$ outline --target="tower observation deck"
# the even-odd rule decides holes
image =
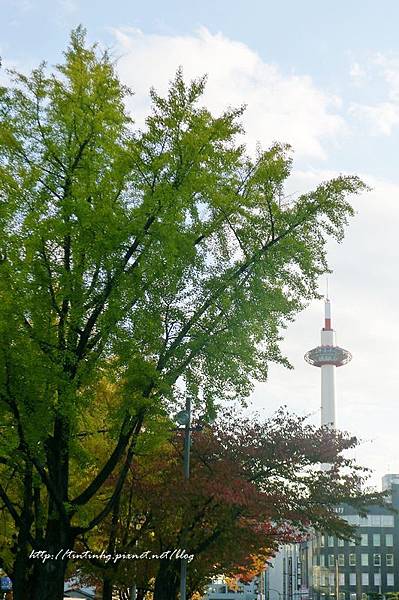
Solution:
[[[321,368],[321,425],[336,428],[335,403],[335,368],[347,364],[352,358],[350,352],[340,347],[335,345],[335,333],[331,325],[331,306],[329,298],[325,299],[325,317],[324,326],[321,331],[321,345],[309,351],[305,354],[305,359],[309,364]]]

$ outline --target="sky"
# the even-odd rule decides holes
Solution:
[[[110,49],[117,60],[118,75],[134,90],[129,107],[137,124],[142,124],[148,111],[148,91],[152,85],[163,93],[179,65],[188,79],[208,74],[205,102],[216,114],[228,106],[246,105],[244,123],[249,153],[260,143],[265,148],[276,140],[290,143],[294,151],[294,168],[286,193],[300,193],[339,173],[358,174],[372,189],[353,200],[357,213],[342,244],[330,244],[329,260],[333,273],[328,280],[337,342],[353,354],[353,361],[336,372],[338,427],[356,434],[362,442],[355,453],[358,462],[374,470],[370,482],[379,487],[382,474],[399,471],[398,408],[399,393],[398,306],[399,145],[399,3],[395,0],[340,0],[321,2],[317,0],[204,0],[200,2],[176,0],[146,2],[134,0],[0,0],[0,50],[3,66],[28,71],[45,59],[51,66],[60,61],[71,29],[81,23],[88,29],[88,39]],[[254,385],[253,405],[264,414],[270,414],[282,404],[317,423],[320,419],[320,370],[304,363],[303,353],[319,344],[323,315],[323,302],[313,302],[284,333],[283,349],[294,368],[290,371],[272,365],[268,382]],[[7,78],[0,70],[0,82]],[[324,279],[319,290],[325,293]]]

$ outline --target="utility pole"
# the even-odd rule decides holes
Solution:
[[[184,479],[188,482],[190,475],[190,456],[191,434],[191,398],[187,395],[185,410],[187,416],[185,424],[184,445],[184,460],[183,469]],[[187,559],[181,558],[181,565],[180,588],[180,600],[186,600],[187,595],[186,591],[187,583]],[[183,540],[185,539],[185,532],[183,526]]]

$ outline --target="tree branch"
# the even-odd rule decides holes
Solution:
[[[304,218],[299,220],[289,227],[280,235],[262,245],[262,246],[244,261],[239,266],[235,267],[225,280],[219,286],[203,303],[193,314],[183,327],[169,347],[166,353],[158,359],[157,370],[162,372],[168,360],[173,356],[175,351],[192,328],[205,313],[229,287],[237,281],[241,275],[248,271],[255,264],[275,245],[290,234],[307,220]]]
[[[138,416],[132,424],[130,415],[126,414],[122,426],[118,442],[111,455],[100,471],[84,491],[71,501],[72,505],[77,506],[86,504],[97,492],[105,482],[111,474],[122,456],[139,421]]]
[[[118,499],[123,487],[125,480],[130,468],[135,448],[138,435],[141,429],[142,423],[144,419],[144,412],[143,410],[136,423],[134,433],[130,443],[126,458],[119,476],[118,480],[111,497],[105,506],[90,522],[86,527],[75,529],[79,533],[84,533],[92,529],[101,522],[110,513]]]

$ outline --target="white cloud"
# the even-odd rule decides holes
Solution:
[[[291,143],[297,155],[315,158],[326,158],[325,141],[335,142],[345,130],[345,123],[339,113],[341,102],[336,96],[330,95],[317,88],[309,76],[285,74],[275,65],[263,61],[258,54],[243,43],[230,39],[220,33],[213,34],[203,27],[196,34],[184,36],[156,35],[147,35],[136,29],[113,29],[121,56],[117,67],[122,78],[135,92],[131,105],[134,118],[140,125],[148,111],[148,92],[151,85],[161,92],[165,91],[177,68],[182,64],[186,78],[197,77],[207,73],[208,79],[205,102],[212,111],[219,112],[228,106],[247,105],[244,122],[247,133],[246,139],[253,148],[258,140],[265,146],[276,140]]]
[[[374,89],[381,90],[384,95],[383,100],[373,103],[351,103],[348,112],[369,126],[371,134],[391,135],[394,129],[399,123],[399,58],[396,56],[389,56],[379,53],[372,57],[366,70],[357,63],[353,63],[350,73],[353,79],[358,83],[365,83],[366,79],[369,79]]]
[[[399,102],[399,57],[395,56],[385,56],[384,54],[378,53],[375,57],[373,62],[381,72],[382,76],[389,88],[389,99],[393,101]]]
[[[361,120],[366,122],[369,127],[369,132],[374,135],[379,134],[390,135],[399,122],[399,104],[395,104],[394,102],[382,102],[375,105],[369,105],[357,103],[351,103],[349,110],[350,114]]]
[[[357,61],[353,62],[350,68],[350,72],[349,73],[352,79],[353,83],[360,85],[364,82],[367,76],[367,74],[365,70]]]

